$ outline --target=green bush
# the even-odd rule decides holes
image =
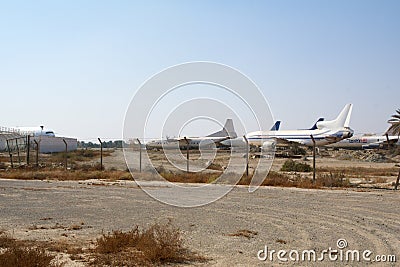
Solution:
[[[287,171],[304,172],[308,172],[312,171],[312,167],[306,163],[296,162],[290,159],[286,160],[281,169],[281,171]]]

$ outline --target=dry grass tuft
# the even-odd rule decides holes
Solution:
[[[94,264],[99,265],[124,266],[150,266],[155,264],[182,263],[196,261],[205,261],[204,258],[190,251],[183,246],[183,241],[179,229],[175,228],[169,223],[165,225],[155,224],[146,229],[141,231],[138,226],[127,232],[117,231],[104,235],[97,239],[97,247],[93,250],[97,253]]]
[[[13,169],[1,173],[1,178],[11,179],[34,180],[49,180],[53,179],[62,181],[69,180],[81,180],[98,179],[102,179],[111,181],[122,180],[132,180],[131,174],[124,171],[110,171],[88,170],[73,170],[67,171],[56,169],[27,170],[19,169]]]
[[[318,172],[322,172],[326,173],[333,172],[337,172],[342,173],[349,177],[372,176],[397,176],[398,173],[398,169],[394,167],[390,168],[381,168],[359,167],[318,167]]]
[[[158,167],[157,171],[162,177],[168,181],[172,182],[193,183],[211,183],[217,179],[221,174],[222,173],[215,173],[193,172],[174,172],[166,170],[162,167]]]
[[[374,178],[372,181],[372,183],[387,183],[387,178],[381,177],[376,177],[378,178]]]
[[[94,159],[100,158],[100,150],[88,149],[79,149],[77,150],[68,152],[67,155],[68,162],[73,163],[79,162],[90,161]],[[57,153],[53,153],[49,156],[48,161],[53,162],[63,162],[65,158],[65,152],[61,152]],[[103,149],[103,157],[106,157],[111,155],[114,151],[114,150]]]
[[[312,167],[306,163],[304,163],[292,160],[293,159],[289,159],[285,161],[281,169],[281,171],[285,171],[290,172],[292,171],[297,172],[310,172],[312,171]]]
[[[351,186],[350,181],[346,178],[345,177],[344,173],[340,172],[330,172],[326,174],[323,173],[318,175],[317,180],[318,185],[322,187],[349,187]]]

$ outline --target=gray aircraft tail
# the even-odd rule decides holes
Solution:
[[[237,135],[234,129],[233,120],[231,119],[227,119],[225,124],[222,130],[209,135],[206,137],[226,137],[228,136],[233,139],[237,137]]]

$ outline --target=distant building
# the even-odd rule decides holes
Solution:
[[[27,143],[27,136],[30,135],[30,144],[31,148],[35,148],[35,141],[39,143],[39,147],[40,153],[52,153],[61,152],[65,151],[65,144],[63,140],[67,143],[67,147],[68,151],[72,151],[77,150],[78,141],[74,138],[61,137],[55,136],[54,131],[46,129],[43,129],[43,127],[26,127],[12,128],[0,127],[0,151],[8,151],[8,145],[11,151],[15,151],[18,149],[23,151],[26,147]],[[9,142],[7,147],[7,139]]]
[[[77,146],[78,142],[77,139],[73,138],[60,137],[44,136],[41,136],[37,137],[33,137],[31,141],[35,140],[40,143],[39,148],[39,152],[42,153],[49,153],[64,152],[65,150],[65,143],[62,141],[65,140],[66,142],[68,151],[73,151],[77,150]]]

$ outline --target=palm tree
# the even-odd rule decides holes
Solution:
[[[397,114],[392,115],[392,118],[387,122],[391,124],[391,125],[387,131],[387,133],[390,133],[394,135],[400,136],[400,109],[396,110]],[[399,184],[400,176],[400,171],[399,169],[399,174],[396,181],[395,185],[395,189],[396,191]]]
[[[391,124],[391,125],[387,131],[387,133],[391,133],[391,134],[400,136],[400,109],[396,110],[397,114],[392,115],[392,118],[387,122]]]

